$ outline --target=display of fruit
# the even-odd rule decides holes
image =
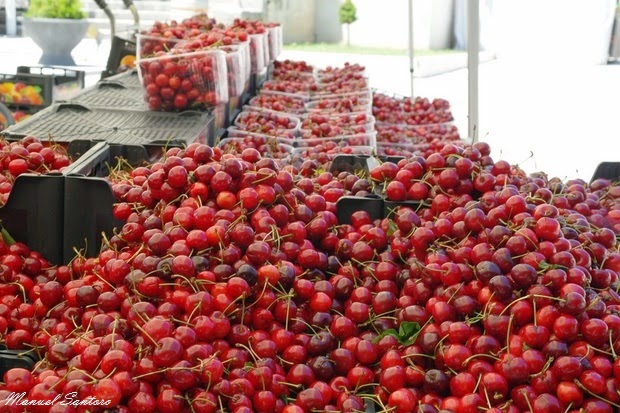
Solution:
[[[44,359],[34,370],[12,369],[6,373],[0,392],[26,391],[28,398],[48,400],[78,389],[82,398],[107,399],[117,411],[208,411],[263,412],[363,411],[367,399],[384,412],[461,412],[483,408],[495,412],[615,412],[618,404],[616,354],[620,349],[620,298],[616,292],[620,259],[611,213],[620,207],[619,189],[607,180],[563,182],[540,175],[529,176],[504,161],[492,161],[488,146],[479,142],[468,149],[449,144],[429,156],[384,163],[362,178],[346,172],[335,175],[322,171],[319,161],[309,159],[300,167],[283,167],[250,147],[235,155],[197,144],[170,150],[160,162],[114,176],[111,187],[119,199],[113,214],[125,223],[96,258],[77,257],[70,265],[49,269],[17,247],[2,259],[6,291],[0,318],[9,348],[33,347]],[[342,195],[367,195],[380,187],[387,200],[418,200],[419,209],[398,208],[387,218],[374,221],[362,210],[351,215],[351,224],[338,224],[335,203]]]
[[[365,113],[370,114],[371,103],[368,99],[355,96],[346,96],[348,97],[329,99],[322,99],[315,101],[309,102],[306,104],[306,108],[309,113],[318,113],[326,115],[345,114],[350,113],[363,114]]]
[[[342,81],[334,82],[326,84],[320,84],[313,93],[315,95],[343,94],[359,92],[363,92],[367,96],[371,96],[370,90],[368,89],[369,85],[367,78],[361,78],[361,79]]]
[[[374,118],[363,113],[353,116],[345,115],[330,116],[312,113],[304,118],[300,126],[300,130],[302,138],[333,137],[344,135],[362,134],[374,130]]]
[[[305,100],[302,98],[298,98],[293,95],[289,95],[272,93],[260,93],[259,95],[251,99],[249,103],[250,107],[264,108],[265,109],[297,115],[301,114],[305,112]]]
[[[37,85],[28,85],[22,82],[0,82],[0,101],[6,104],[20,104],[38,106],[46,105],[46,103],[42,94],[42,88]]]
[[[293,133],[296,133],[300,123],[300,119],[290,116],[281,115],[265,111],[244,111],[238,115],[234,123],[239,129],[257,133],[270,135],[276,132],[285,131]]]

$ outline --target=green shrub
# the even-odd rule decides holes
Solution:
[[[80,0],[30,0],[30,4],[25,17],[40,18],[78,19],[82,19],[86,17],[86,15],[82,9],[82,5]]]

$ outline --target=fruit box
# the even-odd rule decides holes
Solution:
[[[249,36],[249,45],[251,68],[251,74],[257,74],[262,73],[267,68],[268,59],[265,58],[268,53],[265,49],[266,43],[266,34],[254,34]]]
[[[244,149],[251,148],[258,150],[263,157],[270,157],[276,159],[285,159],[289,158],[294,149],[291,145],[288,144],[286,139],[275,138],[273,137],[256,135],[258,136],[247,136],[244,138],[226,138],[221,140],[217,146],[225,153],[241,154]]]
[[[269,139],[277,138],[279,142],[294,147],[296,140],[290,133],[284,132],[280,133],[276,132],[272,135],[265,134],[245,131],[236,127],[229,127],[227,130],[227,138],[245,138],[252,137],[254,138],[259,137]]]
[[[353,115],[354,114],[365,114],[372,115],[372,102],[370,99],[360,98],[359,99],[355,96],[347,98],[333,99],[323,99],[307,102],[305,106],[307,111],[310,112],[319,113],[329,115],[343,114],[344,113]]]
[[[113,110],[120,108],[127,110],[138,111],[146,111],[148,109],[144,100],[143,92],[141,88],[131,87],[126,86],[121,83],[110,80],[104,80],[84,90],[68,101],[71,103],[81,105],[92,108],[108,109]]]
[[[590,181],[592,182],[598,179],[607,179],[615,182],[616,181],[620,180],[620,162],[601,162],[597,167]]]
[[[188,53],[170,54],[162,56],[138,60],[138,65],[140,80],[145,92],[145,99],[150,109],[158,111],[175,111],[207,109],[228,101],[228,90],[226,56],[225,52],[218,50],[206,50]],[[177,78],[178,88],[169,86],[169,81]],[[184,93],[180,91],[185,88],[189,90]]]
[[[29,135],[37,137],[44,141],[50,138],[58,142],[68,142],[85,139],[105,141],[111,143],[129,145],[180,145],[195,142],[207,142],[208,135],[213,123],[213,117],[207,113],[191,111],[180,113],[170,113],[143,111],[142,112],[121,110],[93,109],[83,105],[60,103],[48,108],[2,132],[7,140],[17,140]]]
[[[300,136],[305,139],[310,139],[321,136],[316,136],[315,132],[323,133],[326,130],[321,130],[321,125],[326,124],[330,126],[330,131],[326,132],[331,134],[331,128],[335,127],[339,127],[342,133],[338,133],[333,137],[344,135],[350,135],[358,133],[368,133],[375,132],[375,120],[373,116],[365,116],[365,123],[358,123],[356,117],[346,114],[331,116],[325,116],[314,114],[307,114],[301,118],[303,119],[300,125]],[[319,127],[319,132],[314,129]]]
[[[108,78],[115,75],[125,67],[130,70],[135,63],[137,51],[135,29],[129,29],[122,32],[117,32],[112,39],[111,48],[106,67],[106,69],[103,73],[102,78]]]
[[[267,30],[269,49],[270,60],[273,61],[277,59],[281,52],[283,47],[283,33],[281,24],[273,27],[268,27]]]
[[[280,93],[272,93],[274,92],[266,93],[263,90],[258,96],[254,96],[248,103],[248,107],[252,110],[268,110],[280,113],[286,113],[294,115],[301,115],[305,113],[305,100],[296,95]]]
[[[269,135],[272,133],[267,133],[263,131],[255,130],[252,128],[264,126],[269,123],[271,125],[276,124],[278,132],[289,133],[296,137],[298,134],[300,123],[300,119],[296,117],[286,114],[281,114],[259,111],[242,111],[237,117],[234,122],[234,126],[240,129]]]
[[[68,99],[74,95],[85,86],[85,72],[83,71],[45,66],[20,66],[16,69],[18,74],[34,75],[41,76],[52,77],[53,89],[53,101]]]
[[[319,150],[315,150],[316,146],[312,147],[295,148],[292,152],[289,162],[289,164],[299,169],[306,160],[315,160],[321,163],[324,168],[331,171],[332,165],[335,158],[345,155],[351,155],[368,157],[374,154],[374,148],[369,146],[346,146],[338,147],[330,151],[325,152],[323,149]],[[337,164],[335,168],[340,171],[341,165]],[[361,169],[367,169],[368,165],[367,164]],[[339,163],[343,162],[341,159]],[[349,170],[350,168],[345,169]]]
[[[296,146],[303,147],[310,147],[327,143],[328,142],[336,142],[334,143],[346,142],[350,146],[368,146],[376,148],[376,132],[372,131],[372,132],[350,135],[343,135],[335,137],[323,138],[300,138],[296,139]]]
[[[3,226],[15,240],[26,244],[31,248],[40,252],[46,259],[55,264],[68,262],[72,257],[65,254],[65,237],[67,233],[64,227],[65,221],[64,217],[66,178],[64,173],[52,173],[50,174],[23,174],[17,177],[5,205],[0,208],[0,220]],[[77,141],[68,145],[67,152],[71,158],[76,160],[69,168],[74,165],[78,165],[82,156],[89,150],[92,144],[87,147]],[[84,223],[78,220],[74,225],[79,226]]]
[[[184,40],[173,37],[156,36],[139,33],[136,36],[136,43],[137,53],[136,55],[139,59],[152,57],[159,52],[168,52]]]
[[[254,95],[258,94],[267,78],[267,68],[265,68],[260,72],[251,74],[250,81],[249,93]]]
[[[228,93],[229,99],[241,97],[245,90],[246,82],[249,82],[249,75],[247,79],[244,77],[245,73],[245,67],[243,67],[243,61],[241,53],[238,46],[222,46],[218,49],[225,52],[227,72]]]
[[[309,81],[290,81],[269,80],[265,81],[261,90],[261,93],[284,93],[302,98],[307,101],[310,100],[314,83]]]
[[[421,204],[416,201],[400,201],[402,202],[387,201],[382,197],[376,194],[372,194],[364,197],[352,196],[343,196],[338,200],[336,205],[338,222],[340,225],[345,224],[351,224],[351,215],[356,212],[361,211],[366,211],[372,220],[390,217],[401,207],[406,207],[417,211]]]
[[[309,99],[312,101],[324,99],[337,99],[355,97],[365,99],[372,101],[372,92],[368,89],[362,89],[349,92],[335,93],[327,91],[320,91],[312,92]]]

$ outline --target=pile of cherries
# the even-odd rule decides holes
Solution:
[[[37,138],[32,137],[28,137],[18,141],[8,142],[2,138],[0,141],[0,205],[6,204],[16,178],[20,175],[26,173],[34,173],[39,174],[59,172],[64,168],[70,165],[71,160],[63,146],[56,144],[46,144],[42,142]]]
[[[108,238],[98,258],[75,257],[70,266],[53,267],[20,244],[0,247],[0,325],[7,347],[38,352],[43,358],[33,371],[15,368],[6,373],[0,394],[3,400],[12,392],[26,392],[28,400],[50,400],[76,391],[80,400],[109,400],[116,412],[355,412],[373,402],[379,412],[611,413],[619,409],[620,294],[620,256],[616,234],[620,233],[620,188],[606,180],[565,182],[539,174],[529,175],[504,161],[493,161],[487,144],[477,143],[467,148],[449,144],[427,157],[417,156],[396,163],[387,162],[366,173],[326,173],[316,160],[308,159],[301,168],[282,166],[249,147],[236,156],[198,143],[170,150],[160,162],[111,176],[111,187],[118,200],[113,214],[125,224]],[[365,211],[354,212],[346,223],[337,221],[337,201],[344,195],[362,196],[382,192],[391,201],[416,200],[418,208],[397,207],[375,221]],[[84,412],[85,406],[34,406],[31,412]],[[4,412],[24,411],[22,406],[3,406]],[[91,412],[105,411],[89,405]]]

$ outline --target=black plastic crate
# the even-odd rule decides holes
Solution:
[[[120,108],[127,110],[140,111],[146,111],[148,109],[144,100],[142,88],[131,87],[119,82],[109,80],[100,82],[93,86],[83,91],[71,99],[70,103],[82,105],[92,108],[108,109],[113,110]]]
[[[63,253],[64,197],[65,179],[62,173],[44,175],[34,174],[24,174],[17,177],[14,183],[6,204],[0,208],[0,219],[3,225],[15,240],[26,244],[31,248],[39,252],[52,263],[63,263]],[[67,147],[67,152],[72,159],[79,159],[88,149],[71,144]]]
[[[43,66],[20,66],[16,69],[18,74],[22,74],[52,77],[53,87],[53,101],[66,99],[85,87],[85,81],[86,73],[83,71],[55,67]]]
[[[173,113],[142,111],[142,112],[105,109],[92,109],[83,105],[63,103],[57,104],[18,124],[12,126],[2,133],[8,140],[16,140],[28,136],[35,136],[43,140],[51,138],[59,142],[70,142],[76,140],[94,140],[127,145],[155,145],[164,146],[168,144],[180,145],[195,142],[207,143],[207,134],[213,119],[209,114],[191,111],[179,113]]]
[[[118,74],[109,77],[101,82],[112,82],[120,84],[128,88],[142,88],[140,81],[137,71],[135,69]]]
[[[123,61],[127,56],[131,56],[135,57],[137,52],[136,41],[136,30],[129,30],[121,33],[116,33],[112,39],[111,48],[106,68],[102,75],[102,78],[108,78],[117,74],[121,70],[123,69]]]
[[[620,162],[601,162],[597,167],[590,181],[591,183],[597,179],[607,179],[613,181],[620,181]]]
[[[0,74],[0,101],[8,107],[12,109],[22,108],[29,109],[39,109],[47,107],[53,103],[53,93],[54,85],[52,76],[35,75],[20,73],[15,74]],[[20,84],[20,92],[14,91],[16,84]]]
[[[30,248],[39,252],[48,260],[53,263],[62,262],[63,238],[63,231],[64,177],[60,174],[37,175],[33,174],[24,174],[17,177],[6,204],[0,208],[0,218],[2,224],[16,241],[25,243]]]

